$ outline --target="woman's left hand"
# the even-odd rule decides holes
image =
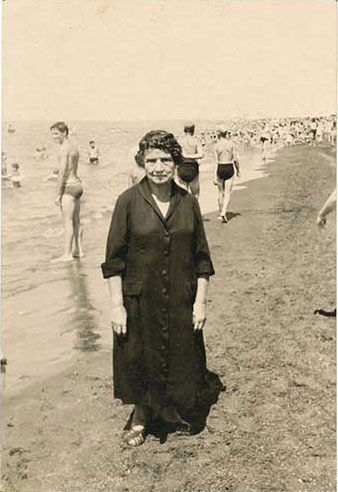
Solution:
[[[195,302],[194,306],[193,307],[193,321],[194,329],[195,331],[200,330],[202,330],[205,324],[206,320],[206,303],[204,302]]]

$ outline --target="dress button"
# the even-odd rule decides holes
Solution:
[[[169,237],[170,235],[170,234],[167,230],[164,234],[165,237]]]
[[[167,270],[164,269],[162,272],[163,277],[164,276],[167,275],[168,271],[167,273]]]
[[[164,255],[167,256],[169,256],[169,250],[165,249],[164,251]]]
[[[163,294],[167,294],[167,289],[165,288],[163,288],[162,291]]]

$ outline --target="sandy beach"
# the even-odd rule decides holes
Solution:
[[[7,374],[2,375],[5,392],[2,421],[4,438],[1,487],[3,491],[52,492],[137,491],[330,492],[335,490],[335,427],[336,419],[335,318],[314,313],[317,308],[329,312],[335,308],[335,217],[330,215],[325,231],[317,231],[315,215],[335,186],[335,154],[324,146],[314,148],[297,146],[281,149],[266,169],[267,176],[250,182],[233,194],[230,205],[231,219],[227,225],[218,223],[215,211],[207,214],[205,225],[216,273],[210,284],[208,318],[205,333],[209,369],[218,374],[227,388],[210,412],[205,429],[195,436],[169,434],[164,444],[151,435],[141,448],[129,449],[121,442],[121,431],[131,409],[112,399],[111,374],[111,335],[108,292],[98,267],[103,260],[105,240],[110,218],[108,214],[92,224],[86,234],[86,258],[64,266],[49,266],[45,272],[52,280],[40,289],[27,290],[20,295],[20,306],[11,305],[11,298],[6,301],[7,311],[17,310],[22,317],[22,350],[16,356],[25,372],[14,374],[9,357]],[[43,318],[46,328],[44,339],[25,327],[40,323]],[[26,339],[28,348],[33,342],[39,363],[31,358],[31,350],[24,350]],[[59,268],[62,275],[53,280],[53,268]],[[9,332],[4,345],[10,347],[13,335]],[[55,362],[50,357],[50,346],[55,346]],[[44,300],[53,298],[53,310]],[[8,382],[16,378],[15,388]],[[60,353],[64,362],[59,368]]]

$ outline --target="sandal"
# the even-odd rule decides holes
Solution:
[[[140,426],[135,426],[131,429],[125,432],[124,436],[124,440],[128,446],[135,447],[142,445],[145,441],[145,430],[144,426],[138,425]]]

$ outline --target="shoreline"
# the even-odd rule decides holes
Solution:
[[[55,290],[57,315],[52,313],[54,328],[62,321],[65,347],[81,345],[59,373],[28,385],[28,379],[22,379],[23,386],[11,397],[5,392],[4,410],[5,440],[3,468],[3,491],[77,491],[220,490],[285,491],[313,492],[335,490],[334,438],[335,354],[335,320],[312,315],[315,308],[332,308],[335,297],[334,219],[328,221],[327,230],[320,236],[316,229],[315,214],[334,186],[334,170],[326,162],[318,179],[318,149],[298,148],[283,148],[268,167],[268,176],[248,182],[246,187],[233,194],[230,205],[231,219],[225,226],[217,221],[215,212],[210,213],[205,225],[216,272],[210,283],[208,320],[205,330],[208,367],[219,374],[228,388],[211,410],[205,431],[195,437],[171,436],[162,446],[152,437],[140,449],[124,449],[120,438],[121,430],[130,410],[111,397],[111,336],[107,288],[97,269],[104,252],[99,251],[97,238],[105,237],[110,217],[106,217],[94,226],[87,244],[88,254],[72,277],[73,266],[65,268],[65,278]],[[55,335],[45,343],[57,343],[61,338]],[[64,312],[57,311],[64,304],[65,296],[67,306]]]

